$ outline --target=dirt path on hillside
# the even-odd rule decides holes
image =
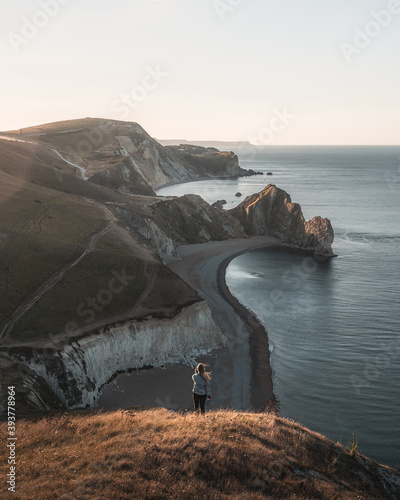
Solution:
[[[110,210],[104,207],[109,215],[109,219],[106,226],[99,232],[91,236],[89,243],[79,256],[49,277],[28,297],[0,327],[0,342],[7,338],[12,329],[14,324],[46,293],[59,283],[68,271],[79,263],[87,254],[93,250],[98,240],[114,227],[116,221],[114,216]]]

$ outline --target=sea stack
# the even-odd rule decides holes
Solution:
[[[296,203],[292,203],[290,195],[280,188],[270,184],[259,193],[249,196],[239,205],[229,212],[240,221],[247,233],[251,236],[274,236],[284,243],[292,247],[312,251],[318,256],[333,257],[332,245],[334,237],[333,229],[329,220],[319,217],[315,217],[309,221],[305,221],[300,205]]]

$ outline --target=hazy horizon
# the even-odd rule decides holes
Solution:
[[[205,139],[187,138],[172,138],[156,137],[151,134],[152,138],[160,142],[172,142],[177,145],[182,142],[188,144],[200,142],[205,143],[226,143],[249,144],[250,146],[262,148],[265,147],[289,147],[315,147],[317,148],[330,147],[400,147],[400,143],[398,144],[328,144],[254,144],[247,139],[245,140],[235,140],[212,138]],[[31,124],[26,127],[21,127],[13,129],[0,130],[0,135],[17,131],[21,129],[30,128],[32,127],[49,125],[55,123],[67,121],[79,120],[84,118],[74,118],[67,120],[56,120],[52,122]],[[99,119],[105,121],[114,119],[110,118],[86,117],[87,118]],[[150,133],[147,129],[146,132]]]
[[[139,0],[134,5],[124,0],[111,7],[105,0],[89,0],[82,5],[70,0],[43,0],[33,5],[29,0],[22,0],[16,4],[7,4],[5,13],[0,22],[3,71],[2,91],[4,98],[0,127],[3,131],[89,116],[138,122],[149,134],[162,140],[226,141],[230,142],[247,141],[259,145],[399,145],[400,70],[397,64],[397,50],[400,40],[400,2],[396,0],[355,0],[350,4],[342,0],[329,4],[310,0],[306,5],[290,0],[278,3],[267,0],[206,0],[201,3],[190,0]]]

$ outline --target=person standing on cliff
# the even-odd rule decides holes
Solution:
[[[195,372],[192,376],[193,384],[193,391],[192,389],[193,396],[194,410],[197,412],[200,406],[201,414],[205,414],[205,404],[207,396],[207,385],[211,378],[211,373],[205,371],[205,364],[199,363],[196,368]]]

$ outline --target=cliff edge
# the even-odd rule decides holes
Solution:
[[[229,499],[297,499],[362,500],[381,499],[394,500],[400,498],[400,474],[393,469],[381,465],[360,454],[354,446],[346,447],[334,442],[291,421],[273,415],[224,411],[208,412],[204,418],[190,412],[183,414],[171,412],[165,409],[134,409],[102,413],[66,413],[39,419],[18,421],[18,474],[16,484],[17,498],[58,498],[173,499],[177,500],[193,498],[214,500]],[[6,445],[0,448],[0,464],[7,464]],[[7,432],[7,423],[1,423],[0,430],[4,436]],[[12,498],[12,493],[5,494],[4,498]]]

